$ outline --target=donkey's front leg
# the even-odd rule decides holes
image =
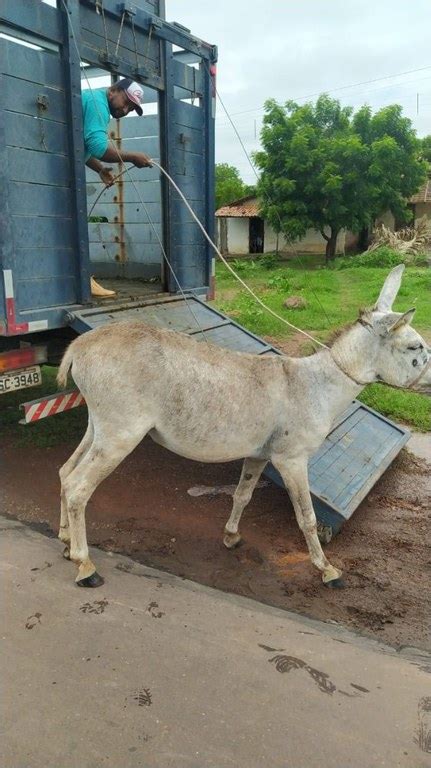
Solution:
[[[226,547],[231,549],[238,545],[241,539],[238,529],[240,519],[245,506],[249,503],[256,485],[267,462],[266,460],[261,460],[246,458],[244,461],[240,480],[234,494],[232,511],[229,519],[225,527],[223,540]]]
[[[339,587],[344,586],[341,578],[342,572],[330,564],[323,551],[317,533],[317,523],[309,490],[307,464],[307,456],[290,460],[280,456],[276,456],[272,458],[272,463],[281,475],[288,491],[294,507],[297,522],[305,537],[312,563],[322,572],[322,579],[325,585],[332,587]]]

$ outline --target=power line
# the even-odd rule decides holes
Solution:
[[[431,64],[420,68],[409,70],[391,75],[358,82],[353,84],[341,86],[330,89],[324,89],[304,96],[296,97],[292,100],[299,101],[320,96],[322,92],[327,93],[333,93],[352,88],[370,84],[384,80],[391,79],[426,70],[431,68]],[[243,114],[254,112],[263,111],[265,107],[261,107],[257,108],[244,110],[231,114],[232,117]]]
[[[414,89],[406,93],[391,97],[377,103],[371,94],[378,94],[384,87],[377,88],[359,92],[351,95],[351,99],[349,105],[356,109],[358,105],[358,101],[362,95],[366,95],[370,97],[365,103],[370,104],[374,109],[388,106],[388,103],[396,103],[404,105],[408,99],[415,100],[418,89],[418,83],[422,83],[425,81],[431,80],[431,76],[424,78],[410,80],[405,83],[396,84],[391,88],[413,85]],[[263,122],[263,116],[257,116],[253,119],[245,111],[237,122],[250,124],[249,121],[254,119]],[[217,130],[231,126],[229,122],[220,120],[216,125]],[[429,90],[427,86],[421,93],[428,102]]]

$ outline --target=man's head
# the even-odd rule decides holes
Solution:
[[[108,99],[109,107],[112,117],[119,119],[134,110],[141,116],[143,112],[141,105],[143,98],[143,89],[141,85],[129,78],[125,78],[120,80],[108,89]]]

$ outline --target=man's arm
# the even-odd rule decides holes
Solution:
[[[98,173],[103,183],[108,187],[113,185],[115,181],[115,178],[112,172],[112,168],[104,166],[101,161],[94,157],[90,157],[86,162],[86,166]]]
[[[152,166],[151,159],[145,153],[139,152],[134,153],[126,151],[118,150],[110,146],[109,145],[104,154],[101,156],[101,160],[112,163],[113,162],[131,163],[139,168]]]

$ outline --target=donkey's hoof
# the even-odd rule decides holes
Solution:
[[[338,589],[342,589],[346,587],[345,583],[343,579],[339,577],[329,581],[325,582],[324,583],[325,586],[329,588]]]
[[[76,584],[80,587],[94,588],[102,586],[104,583],[104,579],[95,571],[94,573],[87,577],[80,580],[76,581]]]
[[[65,559],[70,560],[70,550],[68,546],[65,546],[65,547],[62,554]]]
[[[241,541],[241,537],[239,533],[233,533],[225,532],[223,540],[224,545],[229,549],[233,549],[239,545]]]

